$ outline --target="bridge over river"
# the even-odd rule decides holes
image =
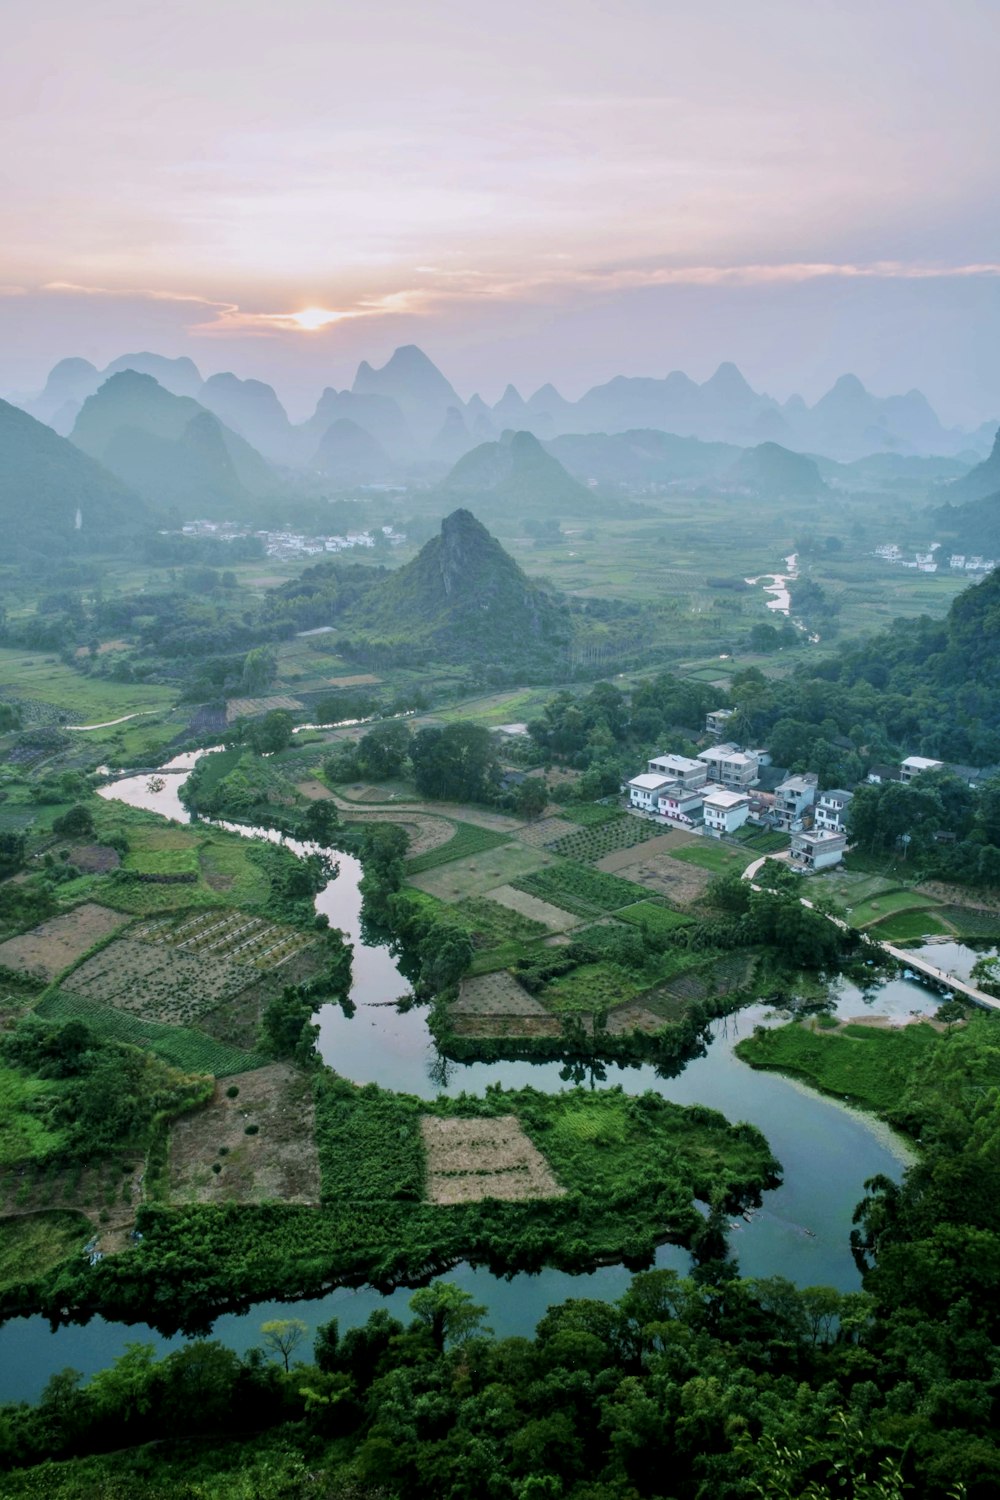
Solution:
[[[923,976],[982,1007],[1000,1012],[1000,999],[984,992],[951,974],[940,969],[921,956],[883,941],[864,933],[865,940],[876,946],[902,964],[916,975]],[[754,877],[771,856],[764,856],[747,867],[742,877],[751,882],[755,890],[764,889],[754,881]],[[845,930],[849,925],[841,919],[831,915],[828,919]],[[803,896],[800,902],[811,910],[815,904]]]

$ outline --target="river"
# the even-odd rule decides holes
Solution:
[[[734,1056],[734,1044],[759,1024],[777,1024],[784,1018],[759,1004],[713,1024],[711,1045],[676,1078],[662,1079],[651,1066],[608,1066],[602,1087],[619,1086],[630,1094],[652,1089],[681,1104],[702,1103],[761,1128],[784,1169],[783,1185],[765,1195],[763,1209],[731,1231],[730,1244],[745,1275],[784,1275],[801,1285],[829,1284],[848,1291],[860,1285],[848,1244],[851,1216],[867,1178],[880,1172],[898,1179],[909,1156],[906,1145],[878,1122],[776,1074],[753,1071]],[[483,1092],[490,1083],[557,1090],[566,1086],[557,1063],[455,1064],[439,1056],[420,1006],[400,1013],[391,1003],[409,991],[388,948],[364,943],[361,932],[360,864],[353,856],[338,852],[339,874],[316,897],[316,907],[354,943],[352,1018],[333,1005],[319,1010],[319,1048],[324,1061],[345,1077],[423,1096]],[[10,1320],[0,1331],[0,1400],[35,1399],[52,1373],[70,1365],[87,1375],[109,1364],[132,1341],[152,1342],[161,1350],[177,1345],[143,1326],[130,1327],[101,1320],[51,1331],[42,1317]],[[632,1274],[620,1265],[577,1276],[551,1270],[503,1279],[463,1264],[448,1274],[487,1307],[489,1323],[499,1335],[530,1335],[547,1306],[571,1296],[616,1297],[625,1290]],[[375,1307],[385,1306],[404,1316],[409,1292],[403,1288],[387,1298],[369,1288],[342,1289],[310,1302],[258,1304],[245,1314],[217,1318],[212,1335],[241,1353],[258,1341],[261,1322],[283,1316],[301,1318],[311,1330],[336,1315],[344,1328],[363,1322]],[[168,762],[153,781],[148,774],[107,783],[100,793],[186,822],[190,818],[177,794],[200,751]],[[898,978],[880,987],[871,998],[841,980],[835,991],[836,1012],[846,1018],[874,1011],[898,1022],[915,1012],[931,1012],[938,1002],[925,988]],[[690,1257],[682,1248],[665,1244],[657,1253],[657,1264],[687,1271]],[[261,837],[280,838],[272,830],[256,830]]]

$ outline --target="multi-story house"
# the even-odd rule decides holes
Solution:
[[[818,790],[818,777],[814,772],[787,776],[775,789],[774,820],[777,826],[786,829],[791,829],[800,821],[806,809],[813,806]]]
[[[638,810],[656,812],[659,795],[673,784],[670,778],[657,773],[643,773],[631,779],[627,784],[630,805]]]
[[[647,771],[667,777],[688,789],[704,786],[708,778],[708,768],[704,761],[675,754],[663,754],[650,759],[647,764]]]
[[[758,779],[760,764],[758,756],[753,751],[742,751],[735,744],[727,743],[702,751],[698,757],[707,767],[709,777],[724,787],[744,791],[755,785]]]
[[[847,841],[846,834],[826,829],[791,833],[791,860],[793,867],[805,870],[818,870],[831,867],[841,862]]]
[[[706,793],[703,802],[705,830],[717,836],[733,833],[747,821],[750,808],[750,797],[744,793],[723,788]]]
[[[820,794],[814,806],[814,827],[818,830],[837,832],[845,832],[847,810],[853,796],[852,792],[841,789],[831,789]]]

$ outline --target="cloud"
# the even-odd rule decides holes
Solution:
[[[421,284],[358,298],[338,307],[319,300],[303,307],[277,311],[257,310],[235,301],[215,299],[195,293],[149,288],[116,288],[62,281],[46,282],[39,290],[46,293],[173,303],[203,310],[204,316],[186,325],[188,333],[198,336],[260,336],[316,334],[343,322],[391,316],[425,316],[454,304],[559,301],[572,296],[600,296],[655,287],[723,288],[792,285],[824,280],[910,281],[1000,278],[1000,262],[952,264],[891,260],[868,262],[794,262],[723,265],[649,265],[606,267],[583,267],[552,263],[563,258],[549,256],[535,273],[511,275],[468,267],[445,268],[437,265],[418,265],[411,272]],[[0,295],[27,295],[27,288],[0,286]]]

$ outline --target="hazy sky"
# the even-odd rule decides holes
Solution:
[[[298,410],[326,384],[348,385],[360,357],[381,363],[398,343],[419,342],[466,396],[475,388],[494,400],[509,378],[526,393],[550,378],[569,396],[616,373],[663,375],[676,366],[704,379],[721,359],[734,359],[758,388],[813,397],[849,368],[882,394],[919,385],[950,421],[1000,417],[1000,5],[991,0],[593,0],[366,0],[6,0],[0,63],[0,388],[34,389],[56,358],[79,353],[99,364],[139,347],[192,356],[201,368],[268,378]],[[320,308],[324,326],[305,330],[293,315]]]

